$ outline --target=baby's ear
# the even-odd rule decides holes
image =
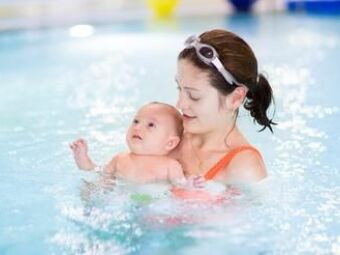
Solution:
[[[180,137],[178,136],[170,136],[168,139],[167,144],[166,142],[165,148],[167,151],[171,151],[172,150],[178,145],[180,141]]]

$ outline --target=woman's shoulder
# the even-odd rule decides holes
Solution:
[[[249,145],[244,146],[240,146],[239,150],[236,154],[233,159],[227,167],[227,171],[232,178],[242,181],[258,181],[266,177],[267,173],[266,174],[266,169],[261,153],[257,149]]]

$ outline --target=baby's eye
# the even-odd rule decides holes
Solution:
[[[135,119],[133,121],[134,124],[138,124],[139,122],[139,120]]]
[[[155,124],[151,122],[149,124],[148,122],[148,127],[155,127]]]

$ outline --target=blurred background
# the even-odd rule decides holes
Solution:
[[[294,9],[293,5],[297,5],[298,9],[303,11],[309,8],[304,8],[307,2],[326,2],[324,1],[305,1],[297,0],[293,1],[283,0],[235,0],[231,1],[227,0],[72,0],[74,1],[62,0],[55,1],[47,0],[0,0],[0,30],[4,30],[69,25],[86,22],[95,24],[127,20],[139,20],[151,17],[167,17],[171,16],[175,17],[230,14],[236,11],[251,11],[256,13],[271,12],[281,12],[287,9]],[[330,2],[338,2],[336,1],[327,1]]]

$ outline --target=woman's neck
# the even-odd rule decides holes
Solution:
[[[223,128],[223,129],[213,131],[201,134],[190,134],[191,137],[189,138],[194,146],[202,150],[226,150],[234,147],[241,143],[247,143],[246,139],[245,139],[235,124],[227,129]]]

